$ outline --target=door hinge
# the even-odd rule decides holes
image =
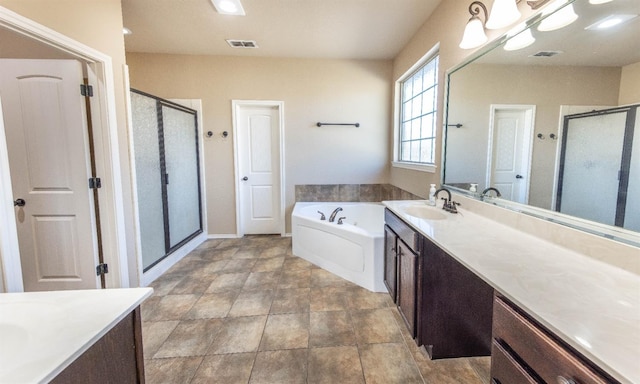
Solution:
[[[81,84],[80,87],[81,91],[81,95],[87,97],[93,97],[93,87],[90,85]]]
[[[97,276],[99,276],[107,274],[109,272],[108,269],[108,264],[104,263],[100,263],[96,268],[96,272]]]
[[[96,177],[89,179],[89,188],[92,189],[96,189],[101,188],[101,179]]]

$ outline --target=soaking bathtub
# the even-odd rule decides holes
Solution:
[[[387,292],[386,288],[383,282],[384,274],[384,206],[376,203],[297,202],[294,207],[292,215],[292,244],[293,254],[360,286],[374,292]],[[335,222],[330,223],[329,218],[331,214],[338,206],[344,209],[336,215]],[[320,220],[321,216],[318,211],[325,213],[326,220]],[[340,217],[346,217],[341,225],[337,224]]]

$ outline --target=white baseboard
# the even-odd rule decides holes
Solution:
[[[208,234],[207,237],[207,239],[234,239],[242,237],[237,235],[238,234]]]

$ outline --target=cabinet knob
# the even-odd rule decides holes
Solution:
[[[578,383],[574,380],[570,378],[568,379],[562,376],[558,376],[557,379],[557,383],[560,384],[576,384]]]

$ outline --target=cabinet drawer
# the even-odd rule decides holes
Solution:
[[[417,232],[398,217],[389,210],[385,208],[385,222],[414,252],[419,253],[420,236]]]
[[[492,345],[491,366],[491,373],[492,383],[501,384],[538,384],[538,382],[528,373],[524,367],[520,364],[499,344],[494,340]]]
[[[604,384],[612,382],[597,373],[570,350],[552,338],[538,326],[510,306],[498,297],[494,302],[493,329],[493,337],[500,342],[505,343],[544,381],[550,383],[557,383],[562,378],[571,379],[580,384],[600,383]]]

